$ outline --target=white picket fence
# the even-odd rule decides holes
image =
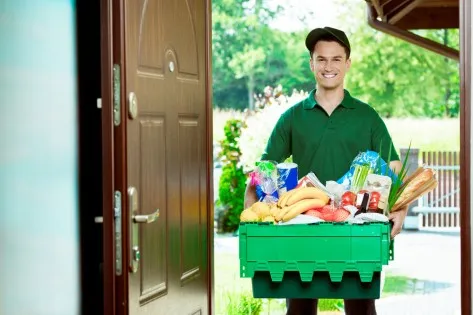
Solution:
[[[438,187],[434,190],[420,199],[418,205],[413,207],[412,211],[417,214],[417,225],[419,230],[425,231],[448,232],[458,232],[460,228],[460,187],[459,177],[460,171],[459,160],[459,154],[456,152],[424,152],[422,155],[422,165],[431,168],[437,172]]]

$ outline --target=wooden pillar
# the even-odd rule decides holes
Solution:
[[[472,132],[471,125],[472,116],[471,105],[471,79],[473,70],[471,61],[473,57],[472,47],[471,46],[473,34],[472,29],[472,14],[473,8],[470,0],[460,0],[460,106],[460,192],[460,209],[461,241],[461,303],[462,314],[472,314],[472,302],[473,297],[471,288],[472,276],[471,270],[472,266],[471,249],[472,245],[471,222],[471,198],[472,190],[471,179],[473,175],[471,168],[472,159],[471,154],[471,136]]]

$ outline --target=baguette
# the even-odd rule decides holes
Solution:
[[[405,186],[407,185],[415,178],[423,172],[426,170],[421,166],[422,167],[419,167],[411,174],[405,178],[402,184]]]
[[[438,184],[438,182],[436,178],[432,178],[427,182],[423,184],[418,190],[411,192],[408,196],[407,194],[403,200],[398,199],[391,210],[391,212],[395,212],[400,210],[422,196],[428,193],[436,188]]]
[[[397,201],[397,202],[401,203],[402,202],[409,197],[409,195],[413,193],[435,176],[435,173],[430,169],[424,169],[423,171],[419,172],[416,176],[412,177],[410,177],[408,181],[403,185],[402,191]]]
[[[401,187],[401,192],[398,198],[390,211],[394,212],[398,211],[406,206],[423,195],[431,191],[437,187],[438,183],[433,170],[428,168],[419,167],[414,173],[409,176]]]

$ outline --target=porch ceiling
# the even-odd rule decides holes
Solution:
[[[459,51],[442,44],[417,35],[412,31],[421,30],[444,29],[459,29],[459,0],[365,0],[368,6],[368,21],[369,25],[376,29],[404,40],[456,60],[459,60]]]

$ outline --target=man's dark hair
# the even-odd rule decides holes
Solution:
[[[346,55],[346,59],[350,58],[350,50],[347,46],[334,36],[330,34],[324,34],[315,42],[310,52],[310,57],[312,58],[314,52],[315,46],[319,41],[336,42],[340,44],[344,48]]]

